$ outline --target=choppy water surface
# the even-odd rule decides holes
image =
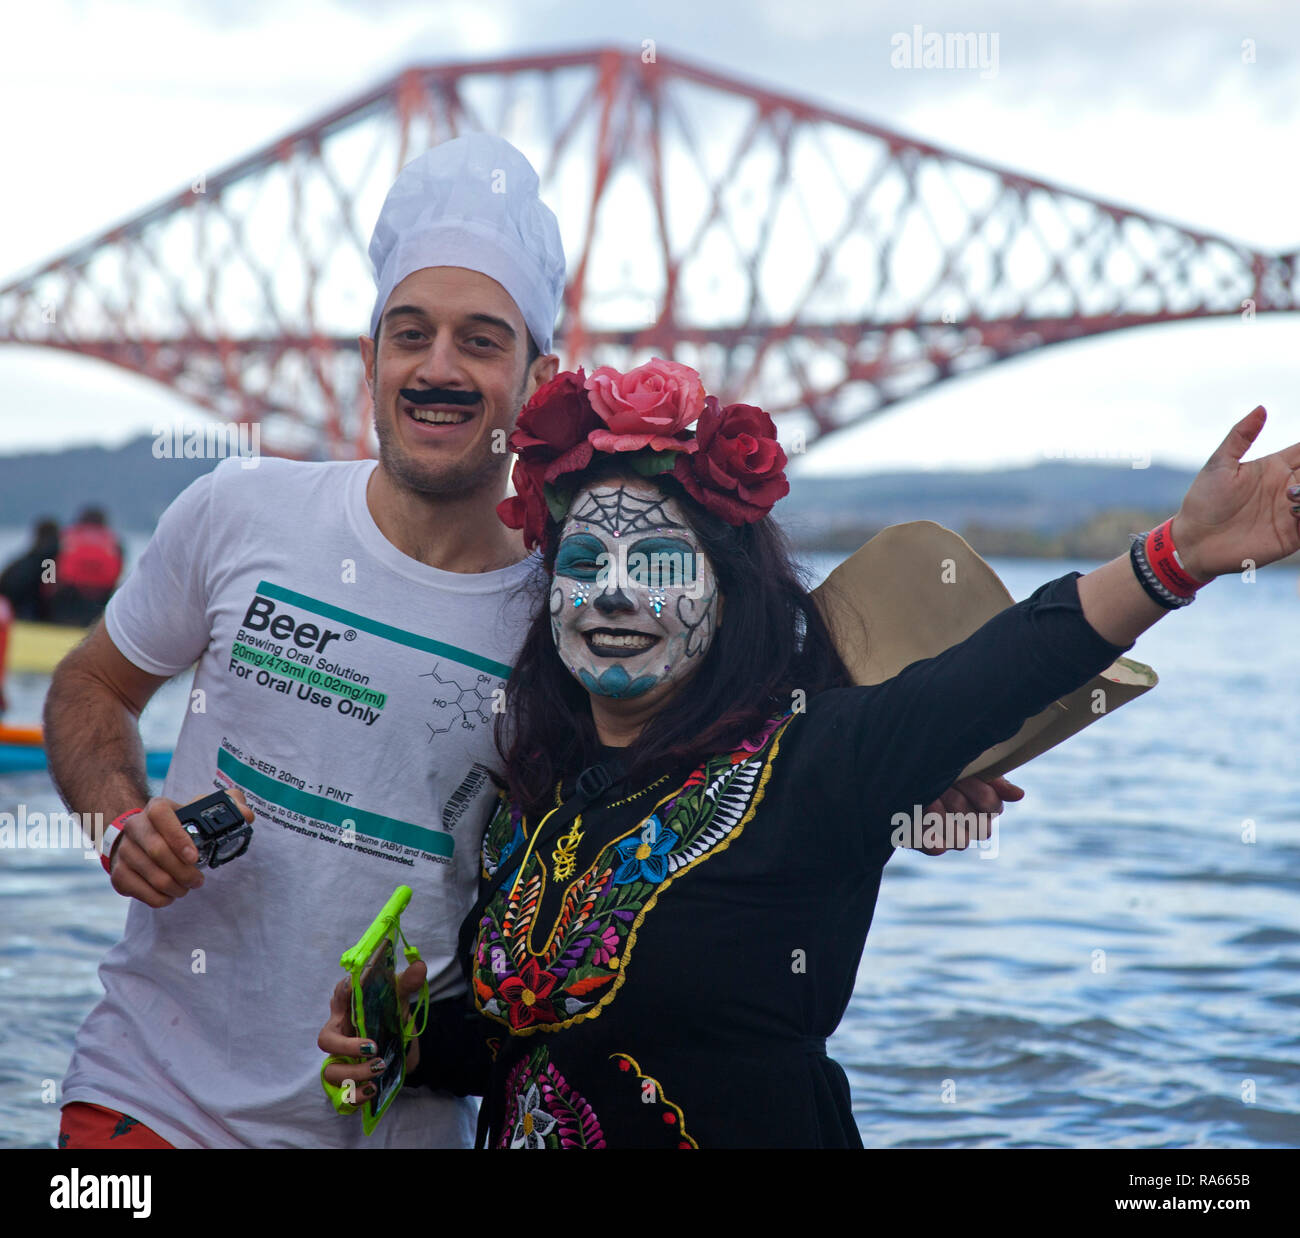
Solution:
[[[1028,793],[1001,818],[996,855],[898,853],[888,867],[852,1004],[831,1049],[849,1074],[858,1124],[867,1146],[1263,1147],[1300,1145],[1300,808],[1295,791],[1300,743],[1297,574],[1264,572],[1253,584],[1225,579],[1142,637],[1133,654],[1160,672],[1158,688],[1012,776]],[[98,864],[74,852],[0,851],[0,1144],[49,1143],[57,1127],[57,1106],[41,1102],[42,1080],[62,1078],[75,1029],[99,996],[98,960],[121,932],[127,904],[111,891]],[[0,777],[0,811],[58,809],[47,775]],[[185,684],[166,687],[144,717],[146,744],[165,744],[174,736],[185,706]],[[996,560],[995,566],[1017,599],[1073,564]],[[46,681],[11,682],[11,720],[36,717]],[[1245,821],[1254,821],[1256,842],[1242,842]]]

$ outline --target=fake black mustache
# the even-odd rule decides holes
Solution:
[[[428,389],[400,389],[399,394],[411,403],[417,405],[445,404],[454,405],[470,405],[479,401],[479,393],[460,390]]]

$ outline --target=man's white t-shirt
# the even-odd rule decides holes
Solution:
[[[536,556],[499,571],[465,575],[435,569],[403,555],[378,531],[364,498],[374,462],[307,464],[265,459],[254,469],[230,459],[185,490],[165,513],[138,565],[107,607],[106,631],[126,658],[152,675],[175,675],[197,662],[190,703],[162,793],[182,804],[231,785],[241,787],[257,818],[248,852],[205,875],[205,885],[161,910],[131,900],[125,935],[99,968],[106,994],[79,1031],[62,1099],[103,1105],[134,1117],[177,1146],[462,1146],[472,1141],[474,1103],[420,1089],[400,1093],[368,1140],[357,1117],[338,1117],[320,1087],[318,1038],[343,951],[355,943],[399,884],[414,890],[401,927],[428,964],[432,999],[464,989],[455,951],[457,928],[474,899],[482,834],[494,792],[486,770],[499,766],[493,734],[498,703],[535,595]]]

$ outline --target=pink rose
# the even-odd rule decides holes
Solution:
[[[648,363],[622,374],[609,365],[600,367],[587,377],[585,384],[592,408],[609,429],[592,430],[587,437],[594,448],[606,452],[634,450],[648,445],[654,450],[694,451],[694,440],[677,437],[704,411],[704,391],[699,374],[690,367],[660,358],[652,358]]]

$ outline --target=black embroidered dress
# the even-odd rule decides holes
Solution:
[[[805,712],[775,717],[739,751],[715,756],[693,770],[669,771],[656,785],[581,814],[577,829],[529,850],[535,825],[501,801],[484,838],[484,881],[504,864],[511,873],[481,917],[474,948],[471,1016],[462,1001],[438,1003],[421,1038],[421,1065],[410,1081],[483,1095],[491,1147],[860,1146],[846,1076],[824,1050],[849,1001],[891,844],[892,814],[922,812],[983,749],[1014,734],[1024,720],[1087,681],[1125,651],[1102,639],[1083,618],[1072,573],[1050,582],[943,655],[913,664],[884,685],[833,689],[808,700]]]

